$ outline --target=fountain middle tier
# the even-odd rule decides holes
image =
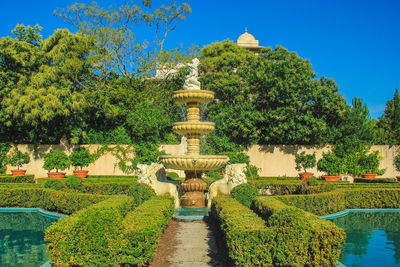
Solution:
[[[218,169],[227,163],[230,159],[226,156],[218,155],[163,155],[159,158],[166,168],[188,171],[198,171],[198,172]]]
[[[212,122],[202,122],[198,121],[200,122],[178,122],[173,124],[173,131],[181,135],[185,135],[194,134],[200,135],[207,134],[214,130],[215,126],[216,125]]]

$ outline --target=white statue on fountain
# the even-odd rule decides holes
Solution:
[[[200,83],[198,80],[198,67],[200,63],[200,61],[196,58],[194,58],[191,64],[188,64],[188,65],[190,69],[190,73],[188,74],[184,84],[183,87],[184,90],[200,90]]]

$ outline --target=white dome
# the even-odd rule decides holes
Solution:
[[[237,40],[237,45],[247,47],[258,47],[259,45],[259,41],[255,39],[255,37],[251,34],[247,33],[247,29],[246,27],[245,33],[241,34]]]

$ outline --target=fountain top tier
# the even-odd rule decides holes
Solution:
[[[194,59],[191,65],[189,63],[190,71],[184,85],[184,90],[175,91],[172,98],[179,103],[186,104],[188,107],[188,122],[178,122],[173,125],[174,132],[186,136],[188,145],[187,150],[187,155],[164,155],[159,158],[166,168],[189,171],[204,171],[218,169],[228,162],[229,158],[227,156],[205,155],[200,155],[200,143],[199,139],[202,134],[206,134],[210,132],[214,129],[214,123],[210,122],[200,122],[200,104],[211,102],[214,98],[214,92],[200,89],[200,83],[198,80],[198,72],[197,68],[199,64],[198,59]]]

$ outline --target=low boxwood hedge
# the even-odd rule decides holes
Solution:
[[[35,183],[34,176],[35,175],[19,175],[15,176],[9,175],[3,175],[5,176],[0,176],[0,183]]]
[[[23,207],[27,208],[32,207],[39,207],[45,210],[59,212],[65,214],[71,214],[81,209],[109,198],[109,196],[66,192],[43,188],[0,188],[0,207]]]
[[[327,192],[331,191],[335,189],[335,185],[331,183],[325,183],[322,181],[317,181],[322,184],[307,186],[306,189],[301,188],[301,181],[297,180],[256,180],[248,183],[255,186],[260,189],[260,193],[263,194],[268,188],[270,193],[273,195],[279,195],[302,194],[311,194]]]
[[[123,254],[121,259],[119,262],[120,265],[137,266],[149,266],[152,260],[162,234],[164,230],[167,226],[173,215],[174,209],[174,202],[173,198],[164,196],[165,197],[155,197],[146,201],[132,212],[128,213],[122,223],[123,235]]]
[[[49,242],[48,249],[51,263],[55,266],[117,266],[124,265],[147,266],[151,260],[158,242],[159,238],[172,216],[174,206],[172,198],[163,197],[152,199],[135,209],[134,199],[130,197],[115,196],[84,209],[68,217],[62,218],[55,224],[48,228],[45,235],[45,240]]]
[[[345,235],[344,231],[331,222],[320,218],[320,217],[307,212],[303,213],[299,212],[298,215],[294,213],[288,218],[289,214],[286,214],[286,220],[297,221],[297,223],[301,222],[305,224],[309,223],[309,228],[305,229],[310,232],[308,235],[304,234],[304,236],[310,236],[306,243],[307,248],[309,249],[301,248],[307,250],[307,259],[306,266],[331,266],[338,258],[340,254],[340,249],[344,243]],[[252,208],[257,214],[270,224],[274,218],[273,215],[282,217],[288,209],[293,208],[274,198],[270,197],[259,197],[254,200]]]
[[[335,213],[347,209],[360,209],[391,208],[400,208],[400,189],[390,188],[360,188],[351,190],[339,189],[327,193],[307,195],[294,195],[280,196],[274,197],[288,205],[294,206],[317,215],[325,215]]]

